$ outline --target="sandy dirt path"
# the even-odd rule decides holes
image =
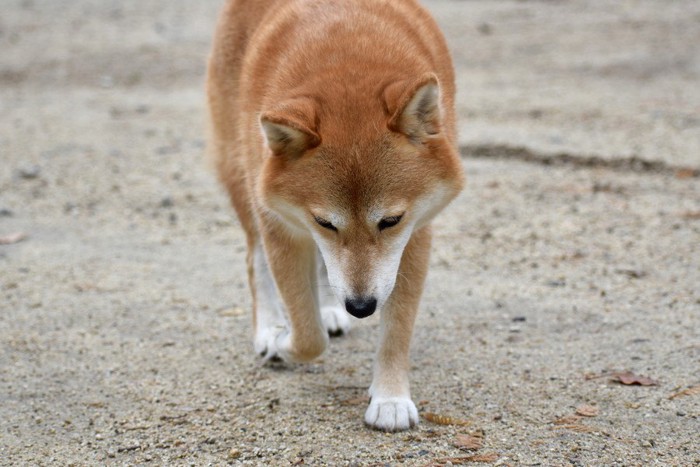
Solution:
[[[468,189],[437,221],[432,264],[413,345],[412,392],[424,420],[418,428],[398,435],[374,432],[361,425],[378,329],[374,317],[358,323],[349,335],[332,341],[328,352],[312,365],[261,367],[252,352],[249,294],[244,270],[244,239],[227,201],[203,160],[203,66],[219,2],[6,1],[0,13],[0,240],[16,232],[29,235],[24,241],[0,246],[0,465],[291,465],[431,465],[476,455],[493,465],[700,465],[700,190],[700,59],[691,44],[700,41],[698,2],[629,2],[445,1],[428,3],[445,29],[455,55],[460,85],[460,111]],[[612,380],[622,370],[654,379],[653,386],[628,386]],[[608,161],[636,157],[658,165],[579,164],[591,155]],[[564,164],[526,163],[521,146],[536,157],[569,154]],[[468,452],[455,446],[458,434],[479,438],[480,448]],[[469,425],[441,425],[425,419],[428,412],[467,421]]]

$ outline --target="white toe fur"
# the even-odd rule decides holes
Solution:
[[[282,357],[279,346],[279,342],[280,338],[288,333],[285,326],[277,325],[258,329],[255,336],[254,345],[255,352],[259,355],[263,357],[264,363],[276,357]]]
[[[414,404],[410,398],[398,397],[373,397],[365,414],[365,423],[370,426],[376,429],[392,432],[406,430],[417,424],[419,419],[417,410]]]
[[[325,327],[329,334],[333,335],[340,334],[347,334],[351,327],[351,319],[349,315],[345,310],[338,306],[322,306],[321,311],[322,319]]]

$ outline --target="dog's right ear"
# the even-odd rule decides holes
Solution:
[[[298,156],[320,144],[321,138],[315,130],[315,113],[311,103],[301,99],[294,99],[285,102],[273,109],[262,113],[260,117],[260,122],[267,148],[276,156]]]

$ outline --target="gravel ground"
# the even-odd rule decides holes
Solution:
[[[244,239],[226,199],[203,160],[203,66],[219,2],[136,2],[5,0],[0,21],[0,237],[21,231],[27,239],[0,247],[0,465],[197,465],[237,463],[252,465],[431,465],[483,460],[492,465],[700,465],[700,279],[700,58],[692,45],[700,41],[700,5],[693,1],[456,1],[426,2],[446,29],[458,70],[467,191],[437,219],[432,265],[414,340],[412,390],[423,419],[418,428],[398,435],[375,432],[362,426],[378,319],[361,320],[348,336],[333,340],[327,353],[311,365],[261,367],[252,351],[249,295],[244,266]],[[609,161],[632,157],[663,164],[663,170],[579,163],[590,155]],[[520,146],[535,155],[568,154],[567,164],[546,165],[517,160]],[[655,386],[626,385],[613,381],[624,371],[655,380]],[[477,450],[456,447],[465,434]],[[501,151],[515,157],[472,157]]]

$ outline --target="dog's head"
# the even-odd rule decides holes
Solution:
[[[261,122],[268,156],[263,169],[259,193],[269,209],[289,226],[290,235],[311,235],[321,251],[333,292],[350,314],[360,318],[368,316],[385,303],[394,288],[404,249],[415,230],[424,226],[457,195],[463,184],[463,174],[455,149],[446,137],[441,116],[439,85],[434,75],[428,74],[418,79],[395,82],[384,88],[378,106],[379,112],[367,112],[373,121],[366,125],[359,124],[357,133],[340,119],[322,120],[316,101],[306,98],[293,99],[262,115]]]

